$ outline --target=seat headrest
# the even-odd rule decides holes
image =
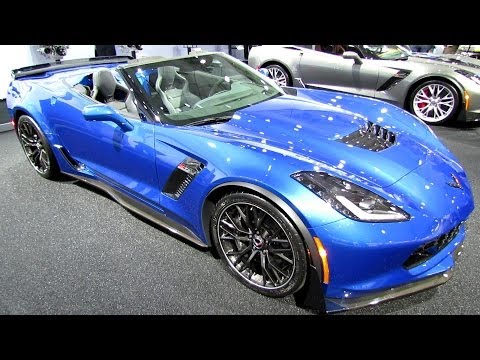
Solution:
[[[166,90],[172,87],[174,83],[177,74],[174,66],[166,66],[164,67],[158,68],[158,76],[161,80],[160,86],[161,90]]]
[[[156,73],[154,72],[149,75],[149,77],[148,81],[151,86],[151,87],[155,89],[157,80],[158,78],[158,70]]]
[[[117,85],[114,77],[110,70],[99,70],[98,72],[94,73],[93,78],[93,86],[98,89],[98,91],[105,99],[109,99],[113,98]]]

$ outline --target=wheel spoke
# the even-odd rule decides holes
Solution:
[[[229,235],[236,239],[237,236],[229,230],[221,226],[220,225],[220,229],[227,233]]]
[[[22,126],[23,131],[28,135],[32,136],[31,130],[27,123],[23,123]]]
[[[232,224],[238,232],[242,232],[248,234],[249,232],[244,230],[239,227],[241,224],[239,221],[237,225],[237,222],[233,219],[232,219],[228,212],[225,212],[226,215],[231,222]]]
[[[259,251],[257,250],[253,250],[246,262],[244,262],[239,270],[239,272],[241,272],[247,268],[250,264],[250,263],[255,256]]]
[[[272,265],[270,262],[268,265],[271,269],[276,278],[277,282],[277,283],[281,283],[281,279],[276,270]],[[267,256],[267,261],[268,259],[268,254]]]
[[[22,132],[21,136],[21,140],[27,145],[31,146],[35,146],[36,144],[36,142],[32,139],[29,138],[24,134]]]
[[[281,253],[273,253],[274,256],[277,256],[286,261],[290,264],[293,265],[293,260],[292,260],[288,258],[284,255]]]
[[[225,228],[221,226],[220,225],[221,230],[222,230],[232,237],[232,239],[227,239],[229,240],[233,240],[237,249],[241,248],[241,241],[251,241],[246,237],[240,237],[234,234]]]
[[[240,259],[240,257],[241,257],[248,252],[251,248],[251,246],[244,247],[246,248],[240,251],[230,251],[225,254],[228,256],[233,256],[238,255]]]
[[[287,243],[289,243],[289,240],[285,239],[270,239],[271,242]]]
[[[288,277],[288,274],[283,272],[283,271],[274,265],[274,262],[273,262],[269,259],[269,264],[272,268],[273,269],[280,273],[282,276],[287,277]],[[267,257],[269,258],[269,255],[267,253]]]
[[[419,109],[421,113],[422,113],[426,116],[427,116],[427,112],[430,110],[430,106],[426,106],[423,108]]]
[[[275,281],[269,272],[266,266],[266,257],[264,253],[262,251],[260,254],[261,264],[261,268],[263,277],[264,287],[266,284],[266,277],[268,277],[273,284],[276,285],[275,282]]]
[[[257,218],[255,226],[258,230],[259,229],[263,222],[263,221],[265,218],[267,214],[268,213],[262,212],[263,213],[259,216]]]
[[[235,205],[235,206],[237,210],[240,215],[241,219],[243,219],[246,224],[247,222],[247,227],[248,225],[246,215],[241,209],[239,205]]]
[[[255,230],[259,229],[258,228],[257,224],[259,219],[259,217],[258,212],[256,207],[253,207],[252,206],[251,211],[253,215],[253,222]]]
[[[424,100],[429,100],[429,97],[423,93],[423,90],[422,93],[417,94],[416,98],[420,98]]]
[[[31,158],[36,155],[39,151],[38,148],[35,147],[28,156]]]
[[[287,249],[281,248],[277,249],[269,249],[269,252],[276,254],[274,253],[279,253],[292,252],[292,249],[288,248]]]
[[[233,266],[236,266],[241,260],[248,252],[249,251],[251,250],[251,247],[248,247],[248,250],[244,253],[238,256],[233,263]],[[226,254],[229,255],[231,254]]]
[[[234,224],[228,222],[224,219],[223,218],[221,222],[232,230],[237,230],[235,226],[234,225]]]
[[[251,214],[251,210],[249,206],[248,205],[245,209],[246,218],[245,219],[246,225],[248,228],[253,230],[252,227]]]
[[[453,106],[454,101],[452,100],[443,100],[437,103],[440,105],[445,105],[450,107]]]
[[[273,233],[272,233],[270,237],[271,239],[277,237],[278,237],[279,233],[280,235],[281,228],[279,227],[277,227]]]

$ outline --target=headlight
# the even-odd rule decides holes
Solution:
[[[389,201],[374,193],[350,182],[327,174],[322,172],[314,172],[306,171],[293,174],[290,176],[309,189],[322,199],[328,203],[336,210],[345,216],[355,220],[369,222],[396,222],[410,220],[410,215]]]
[[[476,84],[480,85],[480,78],[477,74],[461,69],[457,69],[454,71],[462,75],[475,82]]]

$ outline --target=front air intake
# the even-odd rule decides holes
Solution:
[[[362,128],[337,140],[346,144],[377,152],[381,151],[395,144],[396,140],[396,134],[389,130],[369,121]]]
[[[452,230],[429,242],[421,246],[414,251],[404,263],[403,266],[406,269],[410,269],[419,265],[423,263],[435,255],[448,245],[458,234],[460,225],[452,229]]]

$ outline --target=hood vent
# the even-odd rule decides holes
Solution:
[[[381,151],[395,144],[396,138],[396,134],[381,126],[368,121],[362,128],[342,138],[337,140],[346,144],[358,147],[372,151],[377,152]]]

